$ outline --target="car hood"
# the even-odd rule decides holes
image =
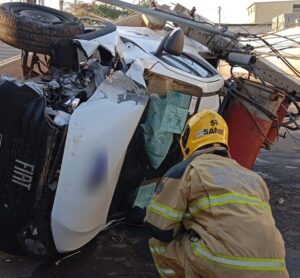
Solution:
[[[164,79],[165,87],[162,87],[165,93],[173,88],[176,82],[181,84],[182,92],[188,94],[194,95],[198,97],[204,94],[215,94],[224,86],[224,80],[220,74],[205,60],[198,53],[205,50],[201,44],[191,39],[185,37],[184,52],[194,56],[204,64],[208,68],[215,73],[213,77],[203,77],[197,76],[170,65],[154,55],[154,54],[168,32],[161,30],[154,30],[144,27],[118,27],[115,31],[88,41],[77,39],[73,40],[84,50],[87,57],[91,57],[96,52],[100,46],[110,51],[113,56],[119,55],[127,66],[126,75],[130,77],[145,88],[150,93],[157,92],[157,86],[150,86],[156,83],[157,79]],[[146,80],[146,74],[152,81]],[[147,87],[146,83],[150,84]]]

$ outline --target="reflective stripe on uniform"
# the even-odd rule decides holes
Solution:
[[[150,204],[147,209],[158,215],[163,217],[174,222],[181,222],[185,213],[186,212],[179,211],[171,208],[154,200],[153,199],[150,203]]]
[[[166,249],[166,247],[162,245],[150,245],[150,250],[153,255],[163,255]]]
[[[192,247],[195,255],[199,256],[214,264],[229,268],[237,269],[252,270],[263,270],[268,271],[285,270],[285,259],[268,259],[246,258],[232,257],[228,256],[218,255],[209,250],[205,247],[199,242],[195,243],[192,243]]]
[[[223,194],[212,196],[202,198],[197,200],[193,202],[189,205],[189,210],[192,215],[196,215],[199,211],[209,208],[209,207],[226,205],[236,203],[249,205],[256,206],[260,207],[270,212],[271,210],[270,206],[268,203],[264,202],[259,198],[233,192],[231,193]]]
[[[156,263],[155,265],[157,270],[159,273],[161,277],[167,276],[168,277],[176,276],[176,272],[173,270],[169,268],[160,266]]]
[[[171,269],[164,266],[165,267],[160,266],[156,261],[155,255],[163,255],[166,249],[166,246],[162,245],[151,245],[150,243],[150,249],[154,259],[156,263],[155,264],[156,267],[161,277],[167,276],[168,277],[172,276],[176,276],[176,275],[175,271]]]
[[[184,219],[192,219],[193,218],[191,214],[189,213],[185,213],[184,215]]]

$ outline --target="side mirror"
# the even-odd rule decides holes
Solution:
[[[182,54],[184,45],[184,33],[181,28],[177,28],[172,31],[172,32],[167,34],[158,47],[154,55],[158,57],[160,57],[161,56],[163,51],[167,51],[166,52],[176,56],[180,56]]]
[[[182,54],[184,45],[184,33],[182,29],[178,28],[177,28],[173,30],[167,38],[164,44],[163,49],[165,51],[170,54],[177,56],[179,56]]]

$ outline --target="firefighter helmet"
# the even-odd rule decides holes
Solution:
[[[218,143],[224,146],[228,149],[228,127],[224,119],[217,113],[213,111],[208,110],[204,110],[196,114],[189,119],[183,131],[180,139],[180,143],[181,149],[185,159],[189,158],[195,151],[208,145],[214,144]]]

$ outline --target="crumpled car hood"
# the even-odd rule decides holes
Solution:
[[[162,89],[166,91],[174,87],[173,81],[180,82],[184,93],[199,96],[206,94],[215,94],[224,86],[224,80],[220,74],[207,62],[200,56],[199,51],[206,51],[205,47],[199,43],[186,37],[185,38],[184,52],[188,53],[197,57],[205,67],[209,68],[215,75],[211,77],[202,77],[191,74],[168,64],[157,57],[153,55],[167,32],[162,30],[155,31],[144,27],[118,27],[116,31],[89,41],[75,39],[76,43],[80,44],[88,56],[91,56],[100,46],[111,52],[113,56],[119,55],[130,66],[126,74],[142,86],[146,88],[145,75],[153,77],[153,76],[164,79],[165,86]],[[152,89],[148,87],[148,93],[153,93],[157,88]]]

